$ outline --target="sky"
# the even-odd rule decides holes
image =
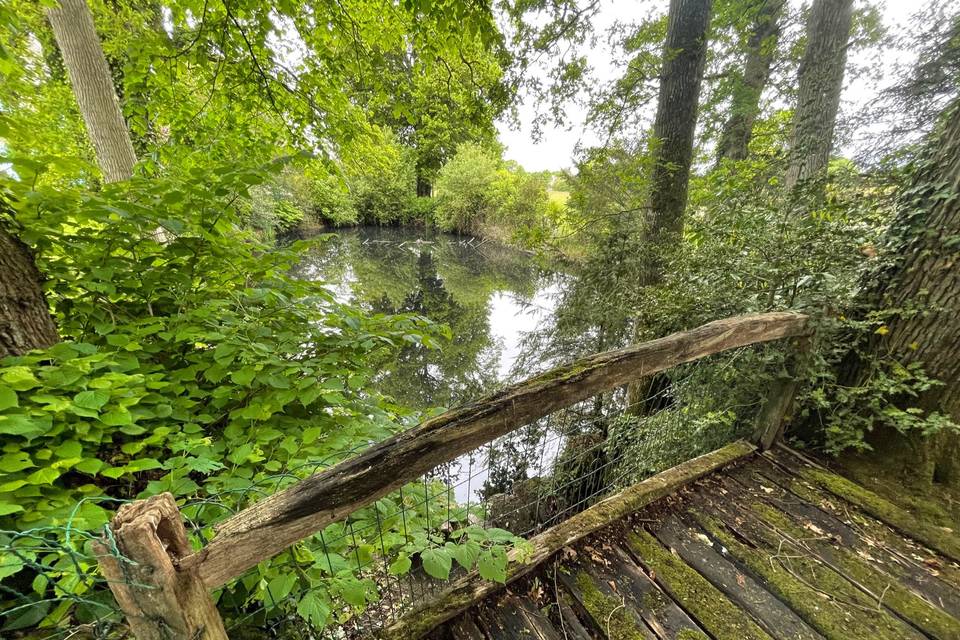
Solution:
[[[570,169],[574,164],[574,152],[578,142],[586,146],[599,143],[597,136],[584,127],[585,109],[581,105],[569,104],[566,113],[572,125],[566,128],[545,126],[541,141],[535,143],[531,136],[531,126],[535,113],[528,96],[519,109],[520,128],[514,128],[505,119],[498,122],[499,138],[506,147],[505,158],[516,161],[529,171]],[[606,83],[615,78],[618,71],[612,61],[619,54],[611,50],[602,34],[618,20],[622,22],[639,21],[652,10],[665,10],[670,0],[601,0],[599,13],[595,19],[596,32],[600,35],[595,45],[585,52],[592,70],[592,81]],[[889,50],[881,52],[878,65],[869,51],[850,56],[848,65],[861,65],[872,64],[883,74],[880,80],[863,78],[845,81],[841,113],[850,113],[873,100],[891,81],[897,64],[909,64],[909,53],[902,51]],[[888,0],[874,3],[880,7],[884,22],[893,33],[902,30],[912,14],[928,4],[929,0]],[[799,0],[788,0],[791,6],[798,7],[803,3]]]

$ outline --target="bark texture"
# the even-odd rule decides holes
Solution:
[[[57,331],[42,290],[42,279],[34,264],[33,255],[27,247],[0,227],[0,358],[13,355],[20,355],[31,350],[51,346],[58,341]]]
[[[798,74],[798,98],[795,112],[789,164],[785,178],[786,187],[791,190],[800,182],[818,176],[826,169],[832,149],[846,62],[846,53],[852,22],[852,0],[814,0],[807,21],[807,43]]]
[[[741,75],[734,84],[730,114],[724,125],[718,145],[718,161],[725,159],[740,160],[747,158],[749,144],[756,119],[760,112],[760,98],[769,81],[781,27],[780,22],[786,0],[756,0],[754,9],[756,13],[747,45],[747,58]]]
[[[671,0],[657,110],[653,134],[657,142],[650,200],[652,219],[651,231],[654,236],[679,233],[682,229],[684,212],[687,203],[688,187],[700,93],[707,48],[707,36],[713,0]]]
[[[887,309],[900,311],[887,323],[888,333],[872,335],[866,352],[879,358],[892,358],[904,364],[921,362],[927,375],[943,382],[917,397],[903,400],[904,407],[917,406],[929,412],[938,411],[960,424],[960,248],[956,241],[960,234],[960,102],[950,109],[936,137],[929,156],[915,174],[912,187],[904,196],[901,210],[887,237],[897,259],[866,283],[858,307],[862,310]],[[960,436],[954,432],[943,431],[932,437],[914,436],[906,439],[895,433],[879,433],[873,443],[880,454],[890,457],[892,467],[898,463],[905,475],[927,482],[936,482],[960,489]],[[857,383],[869,374],[866,358],[850,358],[841,376],[846,383]]]
[[[106,182],[114,182],[128,179],[132,176],[136,158],[127,127],[121,110],[108,65],[95,29],[92,15],[85,0],[61,0],[60,5],[47,13],[54,35],[63,57],[67,72],[98,161]]]

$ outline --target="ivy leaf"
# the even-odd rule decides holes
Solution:
[[[452,558],[448,550],[440,548],[433,548],[425,550],[421,554],[421,560],[425,571],[432,577],[443,580],[448,579],[450,571],[452,567]]]

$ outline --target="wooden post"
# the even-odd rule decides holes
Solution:
[[[787,356],[785,373],[774,380],[766,400],[757,417],[753,440],[761,450],[766,451],[782,438],[787,424],[792,416],[793,405],[799,386],[797,378],[809,354],[811,344],[808,335],[797,339],[793,352]]]
[[[138,640],[227,640],[228,636],[210,593],[194,570],[180,570],[179,560],[192,552],[181,516],[173,496],[168,492],[146,499],[123,505],[110,523],[110,533],[94,545],[100,567],[133,633]]]

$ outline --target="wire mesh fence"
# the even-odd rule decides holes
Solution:
[[[782,363],[782,345],[753,345],[680,366],[646,380],[646,393],[609,392],[567,407],[434,468],[418,480],[361,509],[251,571],[218,593],[218,606],[230,637],[320,637],[341,639],[367,637],[396,621],[407,610],[432,598],[449,583],[442,576],[456,577],[474,568],[495,579],[503,574],[507,550],[629,485],[662,470],[752,433],[754,416],[764,399],[765,383]],[[4,637],[17,637],[21,629],[32,629],[30,638],[121,637],[126,630],[106,583],[97,571],[95,543],[110,529],[83,527],[83,505],[77,505],[77,516],[59,526],[23,531],[0,531],[0,582]],[[214,536],[210,523],[224,519],[243,506],[352,455],[348,453],[287,470],[223,494],[182,499],[180,510],[197,549]],[[91,498],[89,502],[112,512],[124,501],[110,498]],[[121,552],[106,539],[106,548],[121,558]],[[748,384],[743,382],[743,371],[752,371]]]

